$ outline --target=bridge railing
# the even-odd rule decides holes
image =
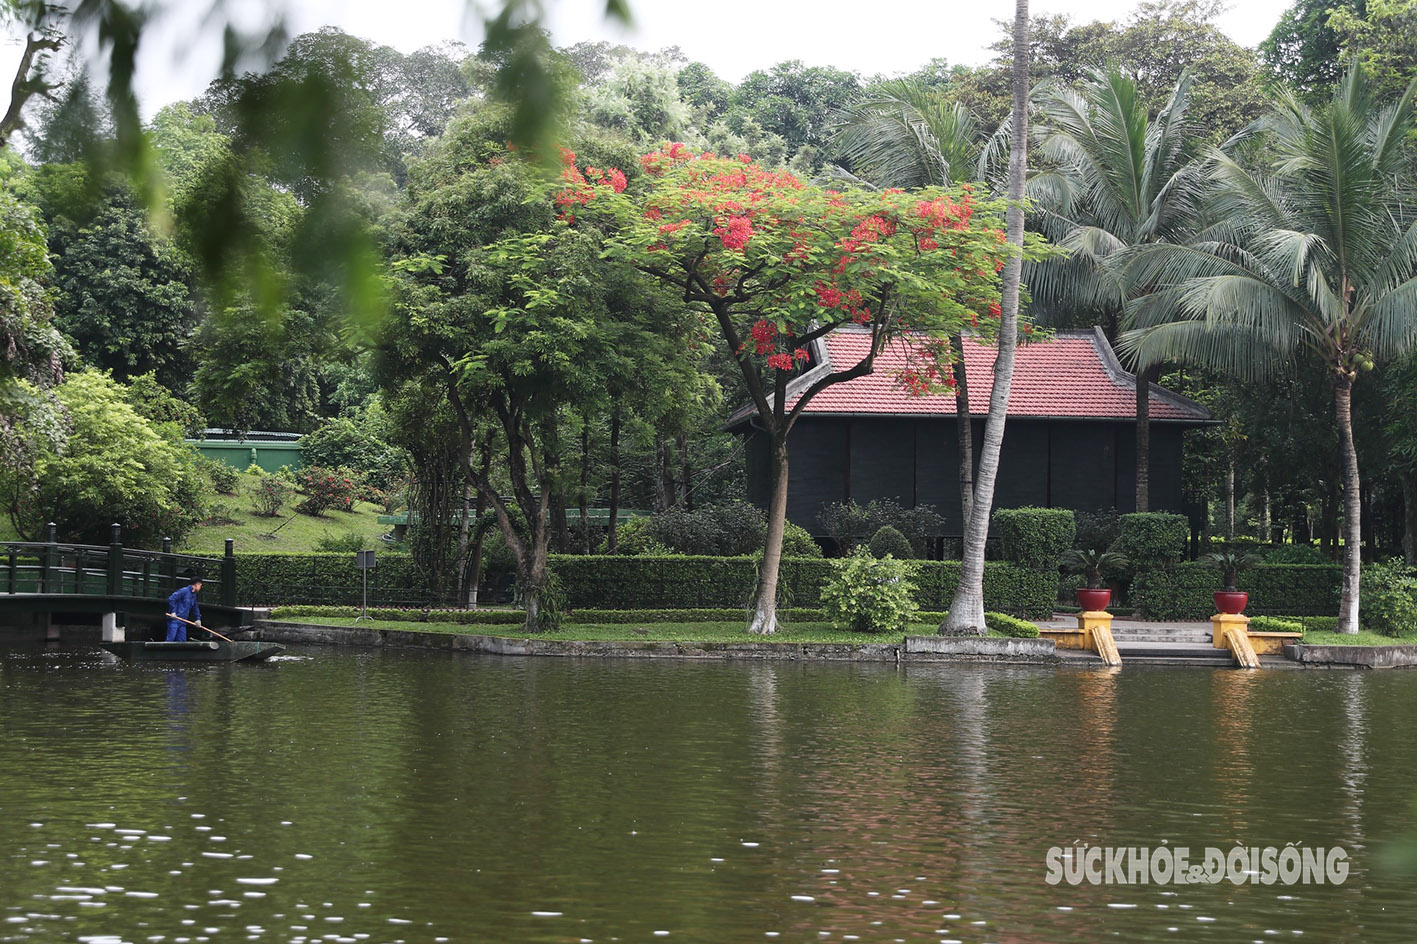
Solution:
[[[164,539],[162,552],[122,547],[120,525],[113,524],[109,546],[66,544],[56,540],[56,524],[48,524],[43,542],[0,542],[0,593],[101,595],[162,600],[188,581],[188,574],[199,574],[203,580],[203,598],[227,606],[236,606],[236,572],[233,540],[227,539],[223,558],[172,553],[170,539]]]

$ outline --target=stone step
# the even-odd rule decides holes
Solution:
[[[1151,633],[1119,634],[1114,632],[1113,637],[1117,643],[1166,643],[1208,645],[1212,642],[1210,634],[1171,634]]]
[[[1134,643],[1118,646],[1124,665],[1131,662],[1163,661],[1170,663],[1204,664],[1208,665],[1229,666],[1234,664],[1234,657],[1228,650],[1216,649],[1209,645]]]

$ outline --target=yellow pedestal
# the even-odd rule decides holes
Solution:
[[[1212,637],[1213,647],[1220,649],[1228,648],[1225,638],[1225,630],[1233,628],[1246,633],[1250,620],[1242,614],[1217,614],[1211,618],[1213,632]]]
[[[1078,614],[1078,626],[1086,643],[1085,647],[1095,651],[1107,665],[1121,665],[1121,659],[1111,633],[1112,615],[1105,611],[1084,611]]]
[[[1240,667],[1247,668],[1259,668],[1258,655],[1251,643],[1248,633],[1249,618],[1239,614],[1215,614],[1212,618],[1212,638],[1214,647],[1231,651]]]

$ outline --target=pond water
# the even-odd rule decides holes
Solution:
[[[171,669],[118,663],[90,648],[0,650],[0,940],[9,941],[863,941],[1410,941],[1417,933],[1412,804],[1417,795],[1417,673],[1261,672],[1129,668],[1117,673],[1045,668],[589,661],[308,649],[266,664]],[[1342,885],[1048,885],[1047,849],[1077,843],[1107,846],[1214,846],[1343,846],[1352,868]]]

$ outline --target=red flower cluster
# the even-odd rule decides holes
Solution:
[[[751,220],[746,216],[735,216],[720,220],[720,226],[715,228],[714,232],[721,240],[724,248],[731,250],[741,250],[746,246],[754,231]]]
[[[906,353],[907,366],[896,372],[896,379],[910,396],[922,396],[955,388],[957,383],[950,368],[951,346],[947,338],[912,338]]]
[[[931,201],[921,201],[915,208],[915,214],[926,223],[927,229],[944,229],[965,230],[974,211],[967,193],[959,204],[954,203],[949,197],[943,196]]]
[[[775,345],[775,338],[778,333],[777,326],[771,322],[759,320],[752,326],[751,335],[756,347],[756,354],[761,354],[773,352]]]
[[[569,185],[557,193],[554,199],[556,205],[563,208],[562,216],[574,222],[574,217],[568,209],[589,204],[595,197],[595,186],[607,186],[616,193],[622,193],[627,185],[627,178],[618,168],[602,169],[588,166],[583,174],[577,167],[575,153],[563,147],[561,151],[563,169],[560,176]]]
[[[768,357],[766,363],[770,368],[778,370],[793,370],[797,361],[805,362],[809,356],[806,350],[802,348],[798,348],[790,355],[786,353],[775,353]]]

